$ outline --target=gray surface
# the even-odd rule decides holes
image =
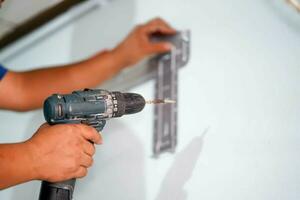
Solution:
[[[180,31],[176,36],[170,37],[165,36],[161,38],[155,38],[156,41],[167,40],[173,43],[173,48],[171,52],[166,54],[155,56],[150,62],[152,67],[156,69],[155,86],[155,99],[168,99],[177,102],[173,104],[161,104],[155,105],[154,127],[153,140],[153,153],[155,157],[158,157],[161,153],[166,152],[174,152],[177,144],[177,121],[178,81],[178,72],[179,68],[183,67],[188,63],[190,51],[190,31]]]
[[[158,65],[156,82],[155,89],[155,99],[169,99],[174,101],[177,103],[169,104],[161,104],[155,105],[155,114],[153,142],[153,152],[154,156],[158,156],[164,152],[174,152],[177,144],[177,105],[178,97],[177,99],[178,81],[178,69],[176,59],[176,48],[172,48],[174,49],[168,54],[161,57],[158,61]]]

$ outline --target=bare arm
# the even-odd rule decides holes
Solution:
[[[24,111],[34,109],[41,107],[43,100],[52,93],[66,93],[71,91],[88,87],[95,87],[100,83],[110,78],[122,69],[122,63],[116,60],[113,52],[104,52],[84,61],[64,66],[53,67],[24,72],[8,72],[7,74],[1,82],[0,87],[0,107],[13,110]]]
[[[0,86],[0,108],[9,109],[20,111],[24,111],[39,108],[42,104],[45,98],[51,94],[56,93],[66,93],[75,90],[90,87],[94,87],[109,79],[126,67],[136,63],[145,57],[152,54],[165,52],[171,50],[171,45],[163,42],[159,43],[151,43],[148,37],[152,34],[158,32],[165,34],[174,34],[176,31],[170,27],[167,23],[160,19],[155,19],[145,24],[137,26],[128,36],[128,37],[113,50],[100,53],[88,59],[81,62],[68,65],[41,69],[25,72],[9,72],[2,80]]]
[[[93,156],[95,152],[95,146],[89,141],[93,141],[96,144],[101,144],[102,140],[101,136],[94,128],[84,125],[74,124],[50,126],[45,124],[39,128],[32,138],[22,143],[6,144],[0,144],[0,190],[17,184],[32,180],[44,180],[54,182],[65,180],[72,178],[79,178],[85,176],[87,173],[87,169],[93,164]]]
[[[10,185],[14,185],[20,183],[30,180],[33,180],[35,176],[34,171],[31,166],[33,165],[30,162],[29,154],[23,152],[27,152],[26,145],[23,144],[25,143],[16,143],[14,144],[0,144],[0,175],[1,179],[0,184],[0,189],[2,189]]]

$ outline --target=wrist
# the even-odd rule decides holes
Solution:
[[[25,170],[28,174],[29,178],[32,180],[42,180],[42,177],[40,173],[39,172],[38,162],[37,160],[38,154],[37,156],[38,148],[29,140],[19,144],[22,146],[21,148],[23,152],[26,152],[24,156],[24,160],[26,168],[26,170]]]
[[[110,50],[106,50],[102,51],[91,58],[87,60],[87,64],[88,63],[92,64],[89,66],[97,66],[97,68],[101,67],[101,70],[108,68],[110,72],[112,71],[116,73],[117,72],[121,71],[126,65],[125,60],[118,50],[114,49]]]
[[[112,56],[112,60],[114,60],[115,64],[116,65],[122,69],[132,64],[131,63],[131,62],[129,58],[126,54],[127,53],[124,53],[120,47],[115,47],[114,49],[110,50],[110,55]]]

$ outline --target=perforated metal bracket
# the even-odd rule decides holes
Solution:
[[[173,45],[172,51],[166,54],[159,55],[150,60],[150,65],[157,67],[157,72],[155,90],[155,97],[158,99],[168,99],[175,100],[176,102],[175,104],[166,104],[156,105],[155,110],[154,130],[153,141],[153,153],[156,158],[162,153],[167,152],[175,152],[177,141],[177,103],[178,73],[178,69],[188,63],[190,52],[190,31],[182,31],[173,36],[161,36],[153,39],[156,41],[160,41],[162,40],[171,42]]]

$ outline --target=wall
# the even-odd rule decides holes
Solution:
[[[14,69],[22,70],[44,65],[67,62],[79,59],[106,47],[111,47],[123,38],[134,24],[159,15],[166,19],[179,29],[192,29],[192,56],[189,65],[180,71],[179,84],[179,143],[176,154],[166,154],[157,159],[153,159],[151,151],[152,139],[152,107],[147,107],[142,113],[117,120],[110,120],[103,133],[104,144],[97,148],[96,161],[88,176],[78,182],[75,194],[76,199],[149,199],[153,200],[174,199],[187,200],[210,199],[242,199],[247,200],[284,199],[295,200],[300,198],[300,163],[298,156],[300,149],[299,121],[300,113],[300,91],[299,87],[300,81],[299,55],[300,51],[300,25],[297,14],[280,0],[271,1],[247,0],[243,1],[233,0],[226,1],[174,0],[149,0],[123,1],[119,0],[98,11],[91,13],[53,35],[12,60],[6,61],[6,65]],[[42,112],[36,111],[23,114],[5,111],[1,111],[1,141],[6,142],[20,141],[28,138],[43,121]],[[30,182],[0,192],[0,199],[37,199],[39,182]],[[153,97],[153,82],[151,81],[132,89],[148,98]],[[99,26],[89,25],[95,20]]]
[[[9,3],[6,3],[2,5],[0,15],[0,38],[2,38],[3,34],[6,33],[16,27],[16,25],[19,25],[27,20],[33,16],[33,15],[38,13],[44,10],[61,2],[63,0],[28,0],[24,3],[19,3],[19,1],[15,0],[10,0]]]

